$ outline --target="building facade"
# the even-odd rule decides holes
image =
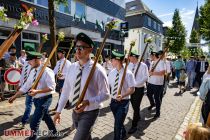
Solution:
[[[59,47],[66,49],[70,48],[70,39],[74,38],[79,32],[84,32],[92,38],[95,43],[96,47],[98,47],[102,41],[104,36],[104,23],[109,21],[113,18],[118,19],[122,22],[125,18],[125,4],[124,0],[68,0],[68,7],[62,4],[57,6],[55,15],[56,17],[56,24],[57,32],[62,31],[64,32],[66,37],[64,41],[60,43]],[[17,53],[27,45],[32,45],[37,48],[39,46],[41,39],[41,35],[46,33],[50,34],[49,26],[48,21],[49,21],[48,10],[48,0],[19,0],[21,1],[13,0],[0,0],[0,6],[4,6],[7,10],[8,17],[11,18],[9,22],[0,22],[0,44],[4,41],[13,29],[14,25],[20,17],[20,13],[24,10],[21,9],[21,3],[25,4],[29,7],[35,7],[36,9],[35,14],[34,14],[40,25],[36,27],[30,25],[27,29],[23,31],[13,45],[17,47]],[[110,50],[117,48],[123,49],[121,42],[119,29],[115,29],[110,33],[108,38],[106,42],[105,48],[103,54],[104,55],[110,54]],[[50,41],[47,41],[44,45],[43,50],[49,51],[53,48],[50,45]]]
[[[163,23],[142,1],[143,0],[136,0],[126,3],[126,16],[125,18],[127,22],[128,20],[129,26],[129,37],[127,38],[125,38],[125,44],[124,42],[125,48],[130,46],[130,42],[133,40],[136,40],[136,44],[134,50],[138,52],[140,54],[142,54],[146,44],[145,41],[146,36],[150,35],[153,39],[152,43],[149,45],[148,49],[145,54],[144,58],[148,58],[151,50],[156,51],[162,50],[163,36],[162,31],[163,33],[163,31],[162,27]]]

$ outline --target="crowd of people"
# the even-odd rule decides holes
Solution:
[[[21,122],[13,127],[24,129],[26,124],[29,120],[32,106],[36,106],[30,123],[30,127],[34,134],[29,139],[37,139],[37,134],[41,120],[43,119],[53,134],[57,134],[56,123],[60,123],[61,117],[61,113],[64,108],[73,108],[71,130],[76,129],[74,140],[87,140],[91,139],[91,130],[99,114],[103,102],[111,98],[110,104],[110,108],[114,118],[114,140],[121,140],[126,138],[127,131],[124,126],[124,122],[128,112],[130,102],[133,109],[133,116],[131,128],[128,130],[128,134],[134,134],[137,130],[138,124],[141,119],[140,109],[142,100],[145,94],[145,87],[147,97],[150,103],[148,110],[149,111],[155,107],[156,112],[152,119],[158,119],[161,115],[161,107],[164,95],[167,93],[167,89],[170,79],[176,77],[177,83],[180,87],[180,93],[185,92],[186,87],[190,90],[197,85],[200,86],[203,80],[208,78],[210,74],[207,70],[209,65],[204,56],[199,59],[192,57],[187,61],[183,61],[180,55],[176,60],[172,60],[166,56],[160,57],[166,54],[162,51],[157,52],[152,51],[149,58],[144,61],[139,62],[140,55],[132,50],[129,59],[128,70],[125,69],[125,54],[113,50],[111,56],[105,56],[104,62],[100,61],[95,67],[95,71],[86,90],[84,98],[80,104],[77,104],[82,93],[95,59],[92,53],[94,45],[93,41],[85,33],[79,33],[75,39],[75,57],[77,61],[71,63],[66,57],[66,52],[60,48],[58,51],[58,60],[54,69],[51,69],[51,63],[45,69],[35,89],[31,89],[32,86],[47,59],[47,52],[42,53],[36,52],[35,48],[29,46],[23,49],[19,58],[16,57],[16,48],[12,46],[0,61],[1,79],[1,91],[4,90],[4,84],[3,73],[9,68],[22,68],[20,84],[16,87],[17,92],[8,100],[11,103],[22,94],[26,94],[25,107]],[[52,100],[52,95],[56,91],[59,95],[59,99],[54,109],[49,110]],[[204,101],[206,96],[207,86],[204,86],[206,91],[200,91]],[[190,127],[187,134],[187,140],[194,140],[189,138],[193,132]],[[55,115],[53,120],[49,114],[49,111],[54,111]],[[204,117],[204,123],[208,120]],[[202,112],[210,112],[206,110]]]

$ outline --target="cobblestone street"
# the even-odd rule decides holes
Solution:
[[[166,94],[163,99],[160,118],[156,120],[152,119],[156,110],[148,111],[147,108],[149,104],[147,97],[148,96],[144,96],[141,106],[141,120],[139,123],[137,132],[131,135],[128,135],[128,139],[131,140],[139,139],[146,140],[161,140],[182,139],[182,133],[186,127],[189,122],[197,122],[200,117],[200,107],[201,103],[199,99],[195,95],[197,89],[192,89],[191,91],[187,91],[181,95],[178,93],[179,89],[173,84],[170,84]],[[5,140],[14,139],[23,139],[23,137],[10,137],[4,135],[4,130],[8,130],[14,129],[13,125],[19,123],[24,110],[24,97],[23,97],[16,100],[14,104],[10,105],[7,101],[0,102],[0,135],[1,139]],[[99,139],[106,140],[111,140],[113,137],[113,129],[114,119],[109,107],[109,102],[111,101],[106,101],[103,107],[95,125],[94,126],[92,136],[95,140]],[[61,124],[57,125],[57,129],[64,134],[68,132],[68,128],[71,126],[72,122],[71,116],[72,110],[63,110],[61,118]],[[128,115],[125,122],[126,130],[130,129],[131,123],[133,110],[130,104]],[[53,103],[50,108],[53,108],[56,104],[58,99],[58,95],[54,95]],[[70,135],[64,135],[61,139],[73,139],[74,133]],[[47,130],[47,127],[44,122],[41,122],[40,130]],[[27,123],[26,129],[29,129],[29,125]],[[40,139],[44,139],[42,136]]]

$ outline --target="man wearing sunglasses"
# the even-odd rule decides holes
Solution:
[[[73,122],[74,126],[77,130],[73,140],[87,140],[91,139],[91,130],[99,113],[99,109],[101,106],[103,101],[107,100],[109,97],[109,91],[108,82],[105,70],[98,63],[96,66],[95,72],[93,76],[87,89],[86,94],[82,103],[79,109],[74,109],[72,115]],[[85,84],[94,62],[90,58],[89,56],[92,51],[94,46],[93,42],[87,35],[83,33],[79,33],[76,37],[76,47],[75,45],[76,54],[75,54],[78,61],[72,64],[69,68],[69,70],[66,78],[64,84],[58,106],[57,111],[54,117],[54,122],[60,122],[60,116],[61,112],[70,96],[71,106],[73,106],[76,104],[83,89]]]

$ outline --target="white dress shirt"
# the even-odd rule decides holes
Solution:
[[[146,84],[147,79],[148,81],[149,74],[147,65],[145,63],[141,62],[141,64],[138,70],[137,74],[135,78],[135,87],[144,87]],[[139,62],[135,63],[137,64],[131,63],[129,63],[128,68],[129,70],[133,72],[133,73],[135,77],[135,73],[139,64]],[[133,69],[134,67],[134,71],[132,71]]]
[[[83,110],[85,111],[89,111],[93,110],[98,109],[104,105],[101,103],[109,98],[109,89],[108,82],[105,70],[104,69],[100,64],[97,64],[96,67],[95,71],[87,89],[84,99],[89,101],[89,106],[85,106],[87,107]],[[66,76],[64,84],[59,102],[58,109],[57,107],[57,112],[61,112],[69,98],[70,96],[70,102],[72,102],[74,95],[73,97],[75,86],[74,88],[75,84],[77,75],[79,72],[80,65],[78,61],[74,63],[72,63]],[[80,90],[80,94],[81,94],[92,67],[94,62],[91,60],[89,60],[84,66],[83,70],[82,71],[81,81]]]
[[[53,93],[55,89],[56,84],[55,82],[54,73],[50,68],[46,67],[43,74],[42,75],[41,79],[40,79],[38,84],[37,89],[49,88],[53,91],[46,93],[39,93],[34,96],[34,98],[37,98],[45,96]],[[29,90],[32,86],[34,78],[35,69],[34,67],[31,71],[29,76],[26,82],[20,89],[21,92],[25,93],[29,91]],[[38,66],[40,67],[36,68],[37,70],[36,79],[39,74],[39,73],[42,68],[42,66]]]
[[[31,65],[27,62],[29,61],[25,61],[25,62],[22,69],[21,74],[19,85],[19,86],[23,86],[24,80],[24,78],[26,66],[28,66],[27,69],[26,74],[27,72],[27,79],[29,76],[29,74],[31,70]]]
[[[102,66],[105,68],[107,75],[110,73],[113,68],[112,64],[109,60],[107,64],[107,62],[104,62]]]
[[[72,63],[68,60],[67,59],[64,67],[61,73],[64,75],[61,77],[58,78],[60,79],[65,79],[67,73],[71,64]],[[59,68],[61,71],[64,62],[66,58],[62,58],[64,59],[60,59],[59,62],[58,60],[54,69],[54,71],[55,75],[59,73],[58,72]],[[60,68],[59,67],[60,64]]]
[[[26,56],[22,57],[24,56],[20,56],[18,59],[18,60],[22,67],[24,65],[26,58]]]
[[[130,88],[135,87],[135,81],[133,73],[131,71],[127,69],[125,79],[123,83],[122,90],[121,89],[121,94],[122,96],[125,95],[129,87]],[[109,74],[108,78],[109,84],[111,88],[111,97],[114,99],[116,99],[117,95],[117,93],[114,97],[113,95],[112,91],[113,92],[115,82],[116,76],[118,72],[116,68],[112,70]],[[119,76],[118,85],[117,92],[118,92],[120,85],[124,70],[124,69],[123,67],[120,71]],[[130,99],[130,96],[127,96],[122,99]]]
[[[151,75],[148,79],[148,83],[155,85],[163,85],[164,81],[164,75],[158,76],[160,75]],[[154,72],[157,72],[166,71],[166,67],[164,61],[160,60],[155,69],[154,68]],[[150,67],[150,71],[151,70],[153,66],[154,66],[157,61],[152,61],[152,63]]]

